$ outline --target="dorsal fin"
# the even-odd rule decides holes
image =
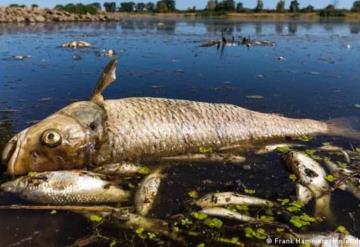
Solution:
[[[95,89],[90,99],[93,102],[97,104],[101,104],[104,100],[102,93],[112,82],[116,80],[116,70],[117,60],[113,58],[107,65],[104,69],[98,81]]]

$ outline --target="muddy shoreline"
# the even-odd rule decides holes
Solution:
[[[166,18],[170,19],[175,18],[189,18],[198,19],[205,18],[216,19],[223,18],[244,21],[266,21],[277,22],[300,21],[307,22],[332,21],[355,22],[360,22],[360,14],[354,13],[350,13],[344,18],[333,18],[323,19],[316,13],[299,13],[295,14],[291,13],[229,13],[223,16],[216,16],[202,17],[197,15],[197,13],[118,13],[120,12],[115,13],[101,12],[95,15],[89,14],[75,14],[53,9],[44,8],[26,8],[4,7],[0,7],[0,23],[33,23],[56,22],[104,22],[119,21],[130,18]]]

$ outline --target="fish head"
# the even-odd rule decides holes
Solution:
[[[0,185],[0,190],[9,193],[14,193],[12,194],[18,193],[26,187],[26,183],[23,182],[27,182],[23,180],[25,179],[20,178],[18,179],[12,180],[4,183]]]
[[[2,163],[7,165],[7,173],[12,176],[21,175],[34,171],[35,172],[55,170],[63,170],[79,168],[83,167],[89,163],[91,163],[93,151],[98,140],[102,134],[102,128],[104,117],[104,110],[98,105],[89,101],[84,101],[71,104],[36,124],[22,131],[13,137],[6,146],[2,155]]]

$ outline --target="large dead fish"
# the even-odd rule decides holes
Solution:
[[[75,204],[91,204],[114,203],[127,200],[129,196],[129,192],[125,191],[114,185],[102,179],[104,177],[95,173],[84,171],[64,171],[42,172],[21,177],[3,184],[0,187],[3,191],[15,194],[24,199],[34,202],[38,202],[46,204],[58,205]]]
[[[179,100],[155,98],[128,98],[116,100],[104,100],[101,94],[105,88],[115,80],[116,61],[112,60],[106,67],[90,100],[73,103],[57,112],[40,122],[24,130],[11,139],[3,151],[2,160],[7,166],[9,175],[18,175],[25,174],[30,171],[39,171],[80,168],[88,164],[100,165],[128,161],[141,161],[145,159],[155,159],[159,157],[177,155],[192,152],[198,152],[201,147],[210,147],[214,150],[229,146],[251,141],[289,136],[314,135],[319,134],[349,136],[360,139],[359,133],[342,125],[342,122],[336,124],[307,119],[295,119],[283,117],[275,114],[269,114],[252,111],[233,105],[204,103],[185,100]]]

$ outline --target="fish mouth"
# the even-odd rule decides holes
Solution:
[[[21,175],[27,173],[27,167],[25,163],[20,159],[20,155],[23,148],[23,144],[25,141],[28,130],[27,129],[14,136],[5,147],[2,154],[2,159],[1,157],[2,164],[7,166],[7,172],[8,174],[13,176],[17,175]]]

